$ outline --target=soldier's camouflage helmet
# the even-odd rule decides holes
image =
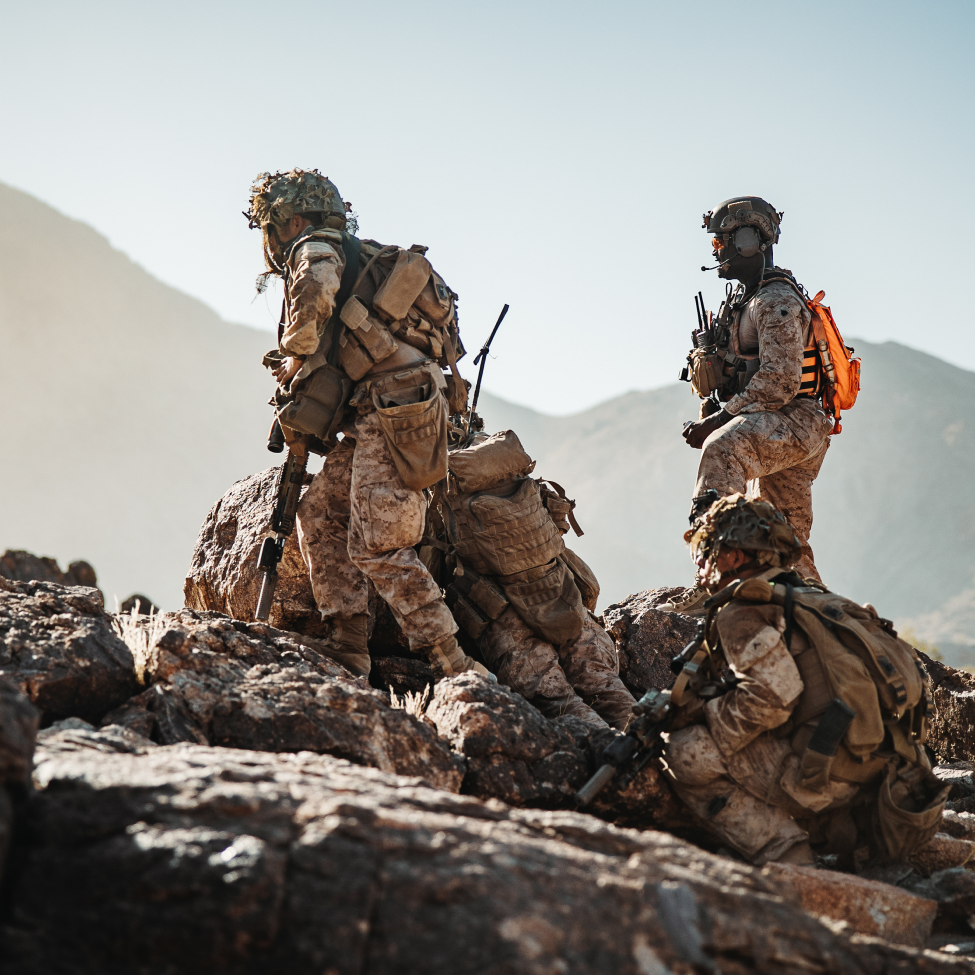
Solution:
[[[345,217],[349,207],[343,201],[336,186],[316,170],[307,171],[295,169],[287,173],[260,173],[252,185],[249,210],[244,213],[251,228],[266,229],[269,224],[281,229],[295,214],[312,213],[321,213],[326,217]]]
[[[747,499],[743,494],[735,494],[716,500],[694,523],[684,537],[689,544],[695,561],[702,554],[707,558],[716,557],[719,547],[739,549],[753,554],[755,559],[772,567],[783,568],[795,563],[800,555],[800,543],[787,520],[775,506],[761,499]]]
[[[784,212],[777,212],[773,206],[763,199],[755,196],[738,196],[722,202],[719,206],[703,215],[703,227],[713,235],[726,235],[742,227],[749,226],[756,228],[765,242],[777,243],[779,239],[779,229]]]

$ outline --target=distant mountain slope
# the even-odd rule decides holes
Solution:
[[[959,633],[968,632],[975,645],[975,625],[942,621],[941,607],[975,584],[975,426],[968,407],[975,396],[975,374],[894,343],[858,343],[857,352],[863,358],[864,388],[855,409],[845,416],[843,433],[835,437],[814,490],[815,522],[812,540],[824,578],[834,588],[860,600],[874,602],[887,614],[901,619],[912,617],[919,636],[937,632],[944,643],[959,643]],[[643,587],[690,582],[691,568],[682,539],[699,453],[688,448],[679,435],[682,422],[696,414],[695,400],[687,386],[677,385],[653,391],[629,393],[573,417],[549,418],[485,397],[484,412],[490,427],[515,426],[538,461],[537,472],[560,482],[579,503],[577,513],[587,536],[572,543],[597,571],[607,600]],[[951,620],[972,619],[953,604]]]
[[[233,481],[274,461],[264,448],[272,385],[259,360],[273,339],[266,333],[225,323],[204,305],[156,281],[89,227],[67,218],[28,195],[0,185],[0,411],[0,548],[24,548],[62,561],[85,558],[95,566],[109,599],[139,590],[169,609],[178,605],[195,534],[209,507]],[[832,586],[901,619],[912,616],[917,635],[962,647],[975,638],[970,596],[975,582],[975,429],[969,405],[975,400],[975,375],[899,345],[859,343],[865,390],[834,441],[815,491],[816,523],[812,538],[824,576]],[[605,604],[645,587],[690,582],[691,568],[682,540],[698,456],[679,437],[682,422],[696,414],[696,403],[686,384],[645,392],[630,392],[572,417],[549,417],[483,393],[481,405],[489,428],[515,428],[538,461],[537,473],[565,485],[587,535],[571,543],[598,570]]]
[[[66,562],[81,557],[95,565],[108,598],[142,590],[167,608],[180,606],[182,581],[197,529],[210,505],[232,481],[269,464],[263,447],[271,410],[265,405],[273,386],[260,364],[260,355],[274,342],[268,334],[223,322],[205,305],[155,280],[88,226],[69,219],[30,196],[0,185],[0,409],[4,418],[0,430],[0,547],[25,548]]]

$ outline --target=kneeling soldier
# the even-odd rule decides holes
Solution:
[[[673,721],[665,759],[679,796],[711,832],[755,865],[773,861],[812,863],[813,852],[839,855],[842,866],[902,860],[935,835],[948,792],[934,776],[923,744],[930,716],[925,680],[916,653],[871,606],[860,606],[790,572],[803,548],[784,516],[768,502],[734,495],[715,501],[686,534],[698,567],[698,581],[710,591],[700,645],[684,652],[689,659],[672,690]]]

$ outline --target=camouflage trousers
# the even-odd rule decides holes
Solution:
[[[323,469],[314,477],[297,510],[298,543],[310,574],[312,588],[318,608],[325,618],[349,619],[367,613],[370,582],[390,608],[413,650],[430,647],[458,629],[438,586],[412,547],[422,539],[427,505],[423,492],[408,489],[400,478],[375,412],[356,419],[354,441],[346,437],[327,457]]]
[[[485,661],[501,682],[527,699],[547,717],[554,718],[564,714],[573,715],[591,724],[603,727],[607,723],[622,730],[625,725],[635,701],[618,676],[618,660],[613,642],[604,629],[587,616],[580,635],[559,648],[535,635],[510,605],[498,619],[492,622],[477,642]]]
[[[794,569],[801,575],[819,580],[809,539],[813,521],[812,500],[812,484],[818,475],[830,442],[831,421],[812,398],[798,398],[777,411],[741,414],[709,436],[704,444],[694,493],[696,497],[712,487],[721,496],[746,492],[748,481],[758,479],[759,496],[775,505],[788,519],[802,546],[800,558]]]
[[[792,752],[789,741],[765,734],[731,756],[724,756],[705,725],[692,725],[670,733],[664,756],[676,793],[705,826],[719,838],[756,865],[779,859],[793,847],[809,840],[809,829],[814,829],[819,818],[827,819],[835,810],[848,807],[860,790],[860,786],[833,780],[825,792],[810,792],[799,785],[799,757]]]

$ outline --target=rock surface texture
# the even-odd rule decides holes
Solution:
[[[791,885],[729,860],[704,853],[665,834],[622,830],[575,812],[519,809],[426,788],[419,782],[309,753],[275,754],[188,744],[160,747],[122,730],[45,732],[38,750],[28,853],[15,879],[0,946],[10,972],[189,973],[492,973],[807,973],[962,972],[974,967],[944,955],[901,947],[825,924],[803,911]]]
[[[670,660],[678,654],[696,633],[698,621],[688,616],[659,610],[657,606],[672,598],[679,598],[686,590],[670,588],[643,591],[608,607],[603,614],[604,625],[615,641],[619,658],[621,678],[631,692],[638,697],[651,687],[666,688],[673,682],[674,676],[670,668]]]
[[[106,724],[118,723],[167,744],[188,741],[270,751],[322,751],[391,772],[421,776],[431,785],[456,791],[462,778],[462,764],[428,723],[391,706],[386,696],[314,649],[315,641],[259,623],[245,623],[217,614],[185,610],[152,620],[138,620],[132,624],[138,674],[148,688],[103,719]]]
[[[132,653],[113,628],[112,618],[104,612],[102,596],[98,589],[66,586],[40,581],[11,581],[0,577],[0,675],[17,685],[39,710],[44,724],[73,715],[96,723],[109,709],[119,706],[139,690]]]
[[[209,512],[199,534],[184,587],[185,607],[201,611],[215,611],[239,620],[253,620],[261,583],[256,564],[260,547],[270,531],[276,483],[281,467],[274,467],[236,482]],[[278,580],[269,620],[277,628],[323,637],[326,633],[315,605],[307,571],[298,546],[297,535],[293,532],[287,539],[283,558],[278,568]]]
[[[933,725],[930,743],[941,760],[958,759],[975,762],[975,675],[955,669],[921,654],[925,668],[931,678],[936,714]]]
[[[941,835],[912,862],[866,877],[787,867],[756,870],[692,844],[700,837],[656,766],[618,773],[583,813],[575,809],[575,791],[597,768],[612,731],[596,732],[569,716],[549,721],[520,696],[471,673],[440,681],[431,689],[410,658],[390,656],[385,667],[417,685],[405,698],[385,694],[324,656],[316,638],[207,611],[113,617],[104,613],[97,590],[0,579],[0,684],[0,843],[11,846],[0,880],[0,956],[12,974],[316,973],[600,973],[974,972],[975,874],[967,869],[975,843],[975,765],[957,756],[935,770],[953,788]],[[642,594],[608,610],[634,691],[670,681],[669,661],[694,631],[696,621],[655,609],[655,594]],[[965,755],[964,675],[935,671],[939,694],[957,686],[958,709],[937,726],[933,747],[942,756]],[[32,790],[25,784],[38,716],[28,697],[42,713]]]

